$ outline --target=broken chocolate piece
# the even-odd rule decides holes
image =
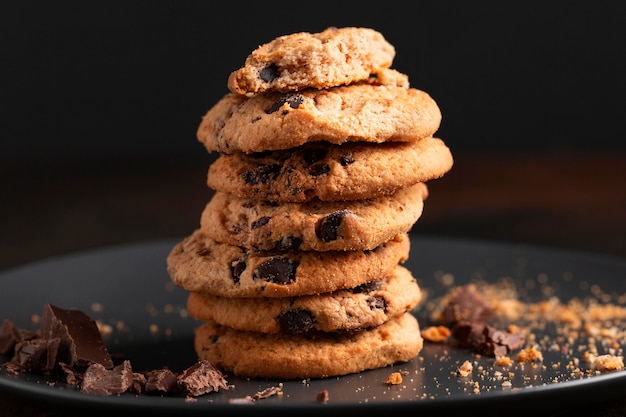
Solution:
[[[118,395],[127,391],[133,384],[133,374],[130,362],[127,360],[112,369],[106,369],[101,363],[94,363],[88,366],[83,376],[81,387],[82,392],[101,395]]]
[[[168,369],[159,369],[146,372],[145,375],[146,379],[145,386],[145,392],[153,392],[155,391],[163,393],[170,393],[178,390],[178,383],[176,374]]]
[[[2,327],[0,329],[0,354],[4,355],[13,354],[15,345],[20,342],[33,339],[38,337],[38,333],[33,331],[17,327],[14,323],[7,319],[4,319]]]
[[[442,312],[444,321],[451,325],[461,321],[468,321],[474,324],[486,324],[492,317],[494,312],[491,306],[487,303],[474,284],[469,284],[458,288],[457,287]]]
[[[57,363],[57,359],[61,341],[59,338],[45,339],[37,338],[35,339],[27,340],[20,342],[15,345],[12,361],[15,364],[23,371],[32,371],[48,373],[55,369]]]
[[[200,360],[190,367],[184,370],[178,377],[178,382],[179,386],[192,396],[197,396],[212,392],[221,389],[228,390],[229,387],[223,374],[209,362],[205,360]]]
[[[295,280],[296,270],[299,263],[285,257],[273,257],[259,265],[257,269],[254,272],[254,279],[258,279],[279,284],[289,284]]]
[[[50,304],[45,304],[43,313],[40,332],[43,339],[60,339],[57,361],[65,363],[71,367],[86,367],[94,363],[100,364],[108,370],[114,366],[95,321],[79,310],[63,309]]]

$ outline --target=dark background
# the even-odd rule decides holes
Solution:
[[[438,135],[447,142],[455,157],[455,167],[444,179],[435,181],[419,227],[425,233],[498,238],[624,254],[625,193],[623,161],[625,153],[626,68],[624,63],[625,15],[621,1],[556,1],[479,2],[453,1],[380,2],[369,6],[362,2],[300,2],[126,1],[91,1],[37,1],[2,2],[0,9],[0,137],[0,268],[76,250],[140,240],[185,235],[198,225],[199,214],[210,194],[205,185],[206,168],[212,159],[194,136],[202,115],[225,94],[228,74],[242,65],[251,50],[279,35],[302,31],[320,31],[329,26],[365,26],[379,30],[397,48],[393,68],[409,75],[412,86],[428,92],[438,102],[444,117]],[[576,235],[583,228],[602,231],[590,240]],[[605,219],[601,225],[590,222],[590,218]]]

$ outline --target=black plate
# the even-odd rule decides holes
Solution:
[[[0,370],[0,390],[30,397],[38,401],[92,408],[108,412],[158,413],[174,412],[178,415],[235,412],[239,415],[298,415],[334,412],[457,412],[488,414],[513,413],[517,410],[542,415],[623,396],[626,371],[572,376],[563,366],[573,357],[556,351],[544,352],[543,366],[526,367],[517,364],[504,372],[504,379],[496,377],[493,359],[473,356],[468,350],[427,343],[418,358],[408,363],[341,377],[300,381],[228,378],[235,388],[199,397],[197,403],[186,403],[184,398],[129,394],[109,397],[83,394],[62,383],[50,384],[44,376],[30,374],[11,375]],[[1,273],[0,319],[7,318],[22,327],[36,329],[31,316],[41,313],[44,303],[49,302],[64,308],[77,308],[113,327],[115,331],[105,339],[111,354],[121,354],[130,359],[136,371],[165,367],[180,371],[195,362],[192,331],[199,323],[185,315],[186,292],[171,284],[165,268],[165,257],[177,241],[166,240],[95,250],[38,262]],[[431,301],[449,290],[449,278],[454,277],[453,286],[477,280],[495,283],[507,276],[519,284],[526,302],[546,298],[543,290],[547,284],[561,300],[588,296],[599,287],[614,300],[626,293],[626,263],[624,259],[576,252],[491,242],[412,236],[411,256],[405,265],[411,270]],[[229,398],[240,398],[281,383],[284,394],[260,400],[251,405],[230,405]],[[462,379],[454,374],[464,360],[474,361],[476,370],[482,365],[486,371]],[[389,386],[383,382],[392,371],[406,371],[402,384]],[[415,313],[423,327],[428,324],[430,311],[423,307]],[[316,394],[323,390],[330,392],[327,404],[316,403]],[[546,337],[555,337],[556,328],[547,325]],[[509,379],[512,388],[503,388],[502,381]]]

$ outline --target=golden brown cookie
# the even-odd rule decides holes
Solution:
[[[294,335],[281,333],[267,334],[237,330],[208,321],[196,329],[195,348],[200,359],[207,360],[221,370],[245,377],[294,378],[318,378],[348,374],[409,361],[417,356],[423,347],[423,343],[418,322],[411,313],[405,313],[376,327],[363,331],[329,332],[312,332],[301,335]]]
[[[329,251],[325,252],[305,251],[262,251],[246,250],[237,246],[219,243],[205,236],[199,229],[173,247],[167,258],[167,270],[173,282],[188,291],[195,292],[204,292],[214,295],[228,297],[284,297],[323,293],[356,286],[387,275],[400,263],[407,259],[410,248],[410,241],[407,234],[398,235],[373,250],[359,251]]]
[[[278,202],[302,202],[317,198],[326,201],[368,199],[390,194],[399,189],[442,176],[451,169],[453,162],[451,151],[441,139],[428,137],[413,143],[387,143],[379,144],[351,142],[342,145],[308,144],[291,150],[246,154],[240,152],[229,155],[222,155],[209,166],[207,185],[217,191],[245,198]]]
[[[267,333],[277,333],[300,334],[312,331],[323,331],[327,332],[349,330],[365,329],[379,325],[416,307],[422,296],[420,288],[409,270],[398,265],[389,276],[362,284],[354,288],[314,295],[278,298],[242,298],[213,296],[205,293],[191,292],[187,304],[189,316],[204,321],[211,320],[234,329]]]
[[[249,153],[293,148],[309,142],[326,142],[336,144],[351,142],[413,142],[433,135],[439,128],[442,116],[438,105],[426,92],[413,88],[362,83],[322,90],[308,89],[290,93],[268,93],[248,98],[230,93],[219,100],[204,116],[197,130],[197,137],[209,152],[232,153],[238,151]]]
[[[317,251],[340,250],[364,250],[373,249],[397,235],[408,232],[421,215],[428,191],[425,183],[418,183],[412,186],[398,190],[393,195],[363,200],[325,202],[318,200],[301,203],[275,203],[246,199],[219,192],[215,193],[203,211],[201,218],[201,230],[210,238],[216,241],[255,250],[313,250]]]
[[[281,36],[258,47],[246,59],[244,65],[229,76],[228,87],[235,94],[252,95],[269,91],[296,91],[307,87],[324,88],[346,84],[367,79],[372,74],[391,66],[395,53],[395,48],[378,32],[370,28],[350,27],[338,28],[332,27],[318,33],[301,32]]]

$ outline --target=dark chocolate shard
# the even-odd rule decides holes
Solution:
[[[59,349],[61,341],[59,338],[44,339],[36,338],[37,339],[26,340],[16,344],[14,349],[15,353],[11,361],[23,371],[31,371],[47,373],[51,372],[56,368]]]
[[[339,236],[338,230],[342,223],[345,217],[349,215],[350,211],[346,210],[342,210],[330,214],[319,220],[316,225],[315,232],[317,237],[324,242],[329,242],[337,240]]]
[[[286,257],[278,256],[269,259],[266,261],[260,264],[254,272],[254,279],[257,279],[279,284],[289,284],[295,280],[296,272],[299,263],[292,260]]]
[[[0,354],[5,355],[13,354],[15,346],[17,343],[36,338],[40,335],[36,332],[18,327],[11,321],[7,319],[4,319],[2,327],[0,327]]]
[[[58,361],[66,364],[71,367],[86,367],[94,363],[100,364],[108,370],[114,366],[95,321],[80,310],[66,309],[60,308],[50,304],[45,304],[40,331],[41,337],[45,339],[60,339],[58,354]]]
[[[283,312],[277,317],[281,330],[290,334],[301,334],[310,331],[314,326],[316,321],[314,315],[309,310],[299,308],[297,309],[291,309]]]
[[[132,386],[134,381],[132,368],[130,362],[127,360],[111,369],[107,369],[99,363],[94,363],[88,366],[83,376],[81,387],[82,392],[101,395],[119,395],[129,390]]]
[[[178,377],[178,385],[191,396],[197,396],[216,391],[221,389],[228,390],[229,387],[223,374],[209,362],[205,360],[200,360],[183,371]]]
[[[457,322],[462,321],[468,321],[474,324],[486,324],[492,317],[494,313],[493,309],[487,302],[474,284],[469,284],[456,288],[443,310],[443,320],[448,324],[453,325]]]
[[[280,74],[279,67],[275,64],[271,64],[259,71],[259,76],[263,82],[271,82],[278,78],[279,78]]]
[[[151,392],[170,393],[178,390],[178,384],[177,375],[169,369],[158,369],[149,371],[144,374],[146,378],[145,387],[145,392]]]

